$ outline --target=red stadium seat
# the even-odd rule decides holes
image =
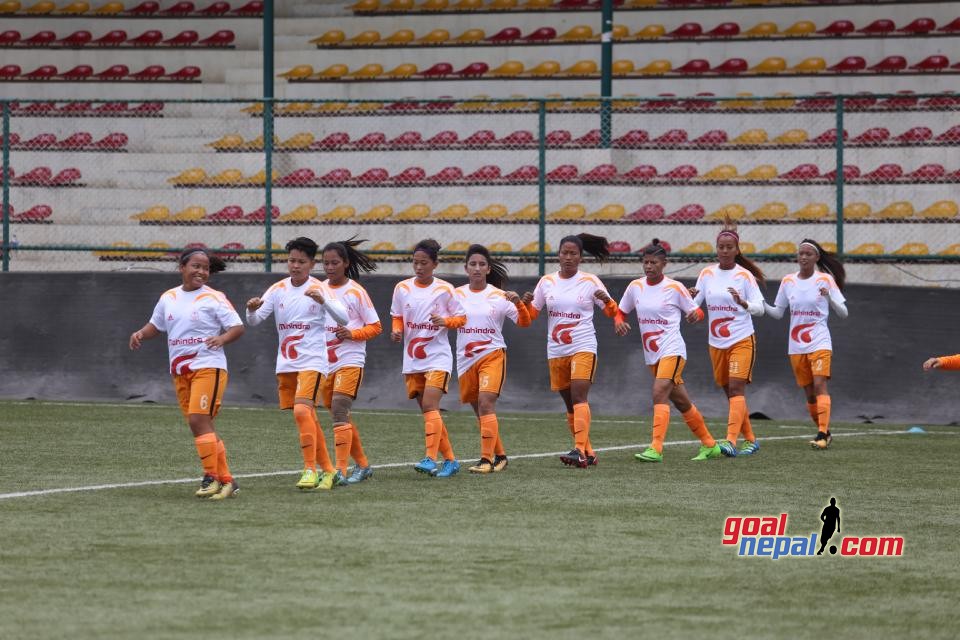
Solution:
[[[907,25],[897,30],[898,32],[912,34],[912,35],[928,33],[936,29],[936,24],[934,20],[929,18],[917,18]]]
[[[458,143],[459,141],[458,135],[455,131],[445,130],[436,134],[426,141],[426,144],[431,147],[439,147],[450,146]]]
[[[53,174],[49,167],[42,166],[37,167],[18,177],[10,179],[16,184],[39,185],[48,184],[53,176]]]
[[[166,73],[165,68],[161,65],[149,65],[140,71],[130,74],[130,79],[145,81],[152,80],[157,80],[163,77]]]
[[[914,127],[906,131],[895,138],[895,141],[906,144],[914,144],[926,142],[933,138],[933,132],[930,128],[922,126]]]
[[[394,182],[406,184],[413,184],[423,181],[426,177],[426,173],[424,169],[420,167],[408,167],[392,178]]]
[[[380,168],[371,168],[355,178],[355,181],[359,183],[372,184],[379,184],[389,180],[389,173],[386,169]]]
[[[863,179],[873,181],[894,180],[902,177],[904,173],[902,167],[898,164],[892,163],[888,163],[879,166],[873,171],[862,176]]]
[[[489,66],[484,62],[473,62],[462,68],[453,74],[462,77],[475,77],[482,76],[489,71]]]
[[[882,73],[889,73],[902,71],[907,68],[907,60],[903,56],[893,55],[892,56],[888,56],[879,62],[869,67],[870,70]]]
[[[520,29],[515,27],[508,27],[501,30],[495,34],[486,38],[485,41],[498,43],[511,42],[519,39],[522,37],[522,33]]]
[[[275,186],[300,186],[309,185],[313,183],[317,180],[317,176],[313,170],[308,168],[301,168],[281,177],[275,181]]]
[[[70,102],[65,104],[57,111],[68,114],[75,113],[81,113],[90,110],[91,106],[91,102],[82,101],[78,102]]]
[[[712,108],[716,106],[716,101],[710,100],[715,94],[708,92],[702,92],[697,94],[691,99],[678,103],[679,106],[688,111],[704,111]],[[713,71],[716,72],[716,67]],[[745,66],[747,64],[743,61]]]
[[[943,108],[955,107],[960,104],[960,97],[956,96],[951,92],[947,91],[944,95],[935,96],[922,101],[922,105],[925,107],[938,109]]]
[[[693,165],[681,165],[676,167],[663,175],[663,177],[672,180],[688,180],[697,177],[698,171]]]
[[[191,30],[187,30],[181,32],[176,35],[162,41],[162,44],[170,46],[189,46],[195,43],[199,40],[199,36],[198,32]]]
[[[609,243],[609,247],[610,253],[626,254],[630,253],[632,249],[631,245],[627,242],[618,240]]]
[[[615,180],[617,177],[618,172],[616,166],[612,164],[602,164],[592,169],[580,177],[581,181],[586,182],[609,182]]]
[[[532,132],[525,130],[519,130],[511,133],[499,140],[498,143],[505,146],[525,147],[535,145],[536,139]]]
[[[251,0],[244,5],[230,12],[242,16],[255,16],[263,14],[264,3],[260,0]]]
[[[545,141],[547,146],[551,147],[554,146],[562,146],[568,144],[572,141],[572,134],[566,130],[556,130],[548,132]]]
[[[825,131],[809,141],[811,144],[822,145],[835,145],[837,140],[837,130],[833,128]],[[846,140],[848,136],[846,130],[843,133],[843,139]]]
[[[698,204],[689,204],[682,207],[666,216],[667,220],[675,221],[679,222],[694,221],[702,219],[706,213],[704,207]]]
[[[239,253],[233,252],[236,250],[241,250],[246,249],[242,242],[228,242],[214,252],[220,257],[227,260],[234,260],[240,257]]]
[[[76,132],[56,143],[56,147],[65,150],[80,149],[89,145],[93,142],[93,136],[88,132]]]
[[[865,59],[859,56],[848,56],[835,64],[828,67],[828,70],[840,73],[853,73],[866,69],[867,64]]]
[[[126,147],[128,143],[128,137],[125,133],[119,132],[115,132],[107,135],[103,138],[93,144],[93,148],[108,150],[114,150]]]
[[[147,15],[152,15],[158,12],[160,8],[160,3],[153,0],[147,0],[130,9],[126,10],[125,13],[132,15],[138,15],[142,16]]]
[[[578,168],[574,165],[567,164],[565,165],[560,165],[547,173],[546,178],[548,182],[570,182],[575,180],[578,178],[579,174]]]
[[[423,141],[421,133],[414,131],[406,131],[395,138],[389,141],[388,145],[395,147],[405,147],[421,145]]]
[[[737,23],[731,22],[724,22],[719,24],[705,34],[705,35],[715,38],[730,38],[739,35],[740,31],[740,27]]]
[[[339,168],[330,171],[317,179],[317,182],[321,184],[342,184],[352,179],[352,174],[347,168]]]
[[[386,146],[387,142],[386,134],[382,132],[371,132],[354,141],[353,146],[360,148],[373,148]]]
[[[802,181],[815,180],[820,177],[820,172],[818,167],[813,164],[805,163],[807,164],[801,164],[786,172],[780,175],[778,178],[789,181]]]
[[[653,165],[639,165],[620,175],[622,180],[629,181],[645,181],[655,179],[658,175],[658,171]]]
[[[843,165],[843,180],[848,181],[859,178],[861,174],[860,168],[855,165]],[[821,178],[831,183],[836,181],[837,175],[836,168],[823,174]]]
[[[82,80],[91,77],[93,74],[93,68],[89,65],[77,65],[77,66],[60,74],[59,77],[68,80]]]
[[[897,91],[897,95],[893,97],[884,99],[878,102],[876,106],[879,108],[890,109],[896,109],[911,108],[917,106],[919,99],[915,96],[913,91]]]
[[[220,30],[215,32],[206,38],[199,40],[197,44],[210,47],[223,47],[231,45],[235,39],[235,33],[230,30]]]
[[[528,183],[537,181],[539,175],[539,171],[537,167],[530,165],[524,165],[504,176],[505,180],[512,182]]]
[[[682,74],[698,75],[706,73],[710,71],[710,65],[707,60],[699,59],[692,59],[681,66],[673,69],[674,72]]]
[[[42,65],[36,69],[21,76],[24,78],[32,80],[48,80],[53,78],[58,75],[58,71],[56,67],[52,65]]]
[[[724,144],[728,142],[728,133],[722,130],[710,130],[699,136],[691,142],[693,145],[705,147]]]
[[[953,20],[949,23],[937,29],[937,31],[945,33],[956,33],[960,32],[960,17]]]
[[[552,27],[542,27],[521,38],[525,41],[536,42],[544,42],[554,40],[557,36],[557,31]]]
[[[452,166],[450,167],[446,167],[435,174],[427,178],[428,182],[444,184],[457,182],[463,179],[463,172],[461,168]]]
[[[118,65],[114,65],[94,75],[94,77],[103,80],[118,80],[127,77],[129,73],[129,68],[125,65],[120,64]]]
[[[649,136],[648,131],[637,129],[629,131],[612,141],[613,147],[626,148],[632,148],[641,146],[647,144],[649,141]]]
[[[420,104],[415,101],[405,100],[389,104],[385,108],[386,111],[406,111],[417,110],[420,108]]]
[[[879,19],[872,22],[866,26],[857,31],[861,33],[871,35],[884,35],[894,32],[896,29],[895,23],[891,20],[887,19]]]
[[[426,77],[441,77],[449,75],[453,73],[453,66],[449,63],[441,62],[435,64],[428,69],[417,74]]]
[[[799,109],[804,110],[825,110],[834,109],[836,106],[836,99],[834,98],[828,92],[822,97],[816,97],[806,98],[797,102],[795,106]]]
[[[24,106],[22,110],[24,114],[28,114],[35,115],[48,113],[56,110],[56,104],[52,102],[36,102]]]
[[[475,132],[462,141],[462,145],[469,147],[484,147],[492,144],[496,142],[496,136],[494,132],[490,130],[480,130]]]
[[[218,1],[201,10],[197,11],[197,15],[216,16],[221,16],[226,14],[230,9],[230,5],[228,2]]]
[[[164,107],[164,102],[144,102],[129,111],[132,113],[142,115],[155,115],[162,111]]]
[[[23,146],[29,149],[45,149],[53,147],[57,141],[56,135],[49,133],[42,133],[44,134],[39,134],[28,140],[23,143]]]
[[[61,186],[73,183],[77,181],[82,177],[79,169],[71,167],[62,170],[48,182],[50,185],[57,186]]]
[[[956,125],[937,136],[935,140],[938,142],[951,143],[956,142],[960,142],[960,125]]]
[[[659,145],[671,145],[686,144],[688,141],[688,135],[686,131],[682,129],[671,129],[652,140],[652,144]]]
[[[56,34],[52,31],[44,30],[38,32],[29,38],[22,40],[19,44],[34,47],[48,46],[56,41]]]
[[[165,75],[165,77],[175,81],[186,81],[195,80],[201,76],[201,70],[199,67],[188,65],[174,72]]]
[[[106,115],[120,113],[128,111],[128,104],[125,102],[119,102],[113,101],[111,102],[106,102],[97,107],[93,111],[99,115]]]
[[[22,221],[38,222],[49,218],[52,214],[52,209],[50,206],[43,204],[39,204],[26,211],[11,217],[17,220]]]
[[[84,30],[80,30],[74,32],[63,38],[56,40],[57,43],[65,47],[82,47],[91,42],[93,38],[91,32]]]
[[[154,46],[160,43],[163,39],[163,34],[157,30],[148,30],[138,36],[127,41],[128,45],[140,47],[145,47]]]
[[[15,132],[12,132],[9,137],[9,144],[12,148],[16,146],[20,143],[21,139],[19,134]],[[0,135],[0,147],[2,147],[4,140],[4,136]]]
[[[747,61],[741,58],[732,58],[723,62],[712,70],[713,72],[722,75],[733,75],[743,73],[749,70],[749,65]]]
[[[160,15],[179,16],[184,16],[195,11],[195,6],[193,2],[184,0],[175,3],[166,9],[160,11]]]
[[[837,36],[842,36],[855,32],[855,27],[854,23],[848,20],[836,20],[826,27],[817,31],[817,33],[824,35]]]
[[[262,206],[257,209],[243,216],[246,220],[254,222],[264,222],[266,215],[266,206]],[[271,219],[275,220],[280,217],[280,209],[275,205],[271,205]]]
[[[920,71],[941,71],[949,67],[950,63],[947,57],[940,55],[932,55],[909,67],[912,69]]]
[[[883,144],[889,139],[890,135],[889,130],[883,127],[874,127],[865,131],[851,140],[851,144],[866,145]]]
[[[118,46],[126,42],[128,37],[127,32],[123,30],[113,30],[108,32],[104,35],[92,41],[91,44],[103,47],[108,46]]]
[[[594,129],[573,141],[573,144],[583,147],[595,147],[599,146],[602,140],[601,135],[601,131],[598,129]]]
[[[22,36],[19,31],[13,30],[8,30],[0,33],[0,46],[5,47],[11,46],[19,42]]]
[[[664,217],[665,210],[660,204],[646,204],[635,211],[629,214],[624,217],[625,220],[650,222],[658,220]]]
[[[703,34],[702,26],[698,23],[692,22],[682,24],[672,31],[665,34],[668,37],[678,39],[684,39],[697,38]]]
[[[934,163],[922,165],[906,176],[906,177],[918,180],[938,180],[944,178],[947,173],[943,165]]]
[[[486,165],[481,167],[472,173],[464,177],[464,182],[478,182],[495,180],[501,178],[501,168],[495,165]]]
[[[848,110],[864,110],[869,109],[875,106],[877,102],[877,98],[872,94],[868,92],[859,92],[856,96],[844,100],[844,107]]]
[[[224,207],[220,210],[214,213],[207,215],[205,219],[209,221],[222,222],[226,222],[240,220],[244,218],[243,209],[239,206],[233,205],[229,205]]]

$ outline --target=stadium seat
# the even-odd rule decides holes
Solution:
[[[811,57],[803,60],[790,68],[790,71],[796,73],[819,73],[827,69],[826,61],[821,57]]]
[[[760,251],[761,254],[770,255],[792,255],[797,253],[797,246],[795,243],[788,241],[779,241]]]
[[[778,26],[772,22],[760,22],[749,29],[743,32],[743,36],[751,38],[764,38],[774,36],[778,34]]]
[[[606,183],[616,180],[618,171],[615,165],[611,164],[601,164],[580,176],[581,182],[593,182]]]
[[[424,169],[420,167],[408,167],[393,177],[392,181],[399,184],[413,184],[421,182],[426,178],[426,173]]]
[[[586,215],[586,208],[581,204],[569,204],[556,211],[551,212],[547,214],[547,219],[553,221],[567,221],[583,219]]]
[[[855,32],[855,26],[853,22],[849,20],[836,20],[827,26],[817,31],[819,34],[831,36],[844,36]]]
[[[787,205],[781,202],[768,202],[748,214],[747,219],[755,221],[770,221],[781,220],[787,217],[789,211]]]
[[[525,245],[520,249],[520,253],[536,254],[540,252],[540,245],[538,241],[534,241]],[[544,253],[551,253],[552,249],[549,243],[544,243],[543,250]]]
[[[214,176],[208,177],[204,184],[229,186],[230,185],[237,185],[246,181],[241,170],[233,168],[226,169]]]
[[[913,65],[909,68],[920,71],[933,71],[931,72],[941,71],[948,68],[950,65],[949,59],[947,57],[940,55],[931,55]]]
[[[619,148],[636,148],[644,145],[649,142],[649,135],[646,131],[638,129],[634,129],[613,140],[612,145]]]
[[[53,44],[56,40],[56,34],[52,31],[44,30],[36,33],[31,37],[23,39],[20,44],[32,47],[45,47]]]
[[[921,126],[917,127],[914,127],[895,137],[894,141],[904,144],[919,144],[930,141],[933,137],[933,131],[928,127]]]
[[[485,32],[481,29],[468,29],[455,38],[452,42],[463,44],[468,44],[477,43],[484,40],[486,36]]]
[[[736,179],[738,176],[738,171],[733,165],[727,164],[723,164],[712,168],[704,174],[700,176],[700,180],[711,181],[724,181]]]
[[[155,205],[139,213],[130,216],[131,219],[138,220],[142,222],[158,222],[168,220],[170,217],[170,210],[165,206],[159,205]]]
[[[416,40],[416,43],[422,45],[430,45],[447,43],[450,39],[450,32],[445,29],[434,29]]]
[[[522,37],[522,33],[520,29],[516,27],[506,27],[494,34],[485,38],[485,41],[493,43],[503,43],[512,42],[518,40]]]
[[[877,102],[876,107],[882,109],[903,109],[915,107],[918,103],[920,99],[915,96],[913,91],[897,91],[897,95],[892,97],[886,98]]]
[[[190,186],[197,185],[203,182],[207,179],[207,173],[201,168],[190,168],[171,178],[167,181],[176,186]]]
[[[725,131],[716,129],[705,132],[690,142],[692,145],[700,147],[708,147],[720,145],[728,143],[728,136]]]
[[[891,20],[887,19],[877,19],[857,31],[867,35],[886,35],[895,31],[896,29],[895,23]]]
[[[447,207],[433,215],[434,219],[441,221],[448,221],[461,220],[467,218],[470,213],[467,206],[460,204],[455,204]]]
[[[703,28],[699,23],[693,22],[683,23],[673,30],[666,33],[665,36],[670,38],[679,39],[691,39],[699,37],[703,34]]]
[[[936,24],[933,19],[921,17],[914,20],[896,31],[913,35],[926,34],[936,29]]]
[[[905,176],[917,181],[925,181],[940,180],[946,176],[946,171],[942,164],[930,163],[922,165]]]
[[[319,219],[326,222],[336,222],[348,220],[354,217],[356,211],[354,207],[347,205],[340,205],[321,215]]]
[[[399,212],[395,217],[396,220],[409,221],[421,221],[426,219],[430,216],[431,210],[429,206],[424,204],[414,204]]]
[[[592,60],[584,60],[576,62],[566,69],[561,72],[565,75],[582,76],[587,76],[596,75],[598,72],[598,66],[596,62]]]
[[[681,181],[690,180],[696,178],[698,174],[698,170],[692,165],[679,165],[666,173],[661,177],[675,181]]]
[[[485,75],[489,69],[489,66],[484,62],[472,62],[453,74],[462,77],[477,77]]]
[[[785,59],[780,57],[769,57],[756,64],[755,66],[749,69],[750,72],[758,74],[777,74],[783,72],[787,69],[787,64]]]
[[[334,46],[344,44],[346,40],[346,35],[343,30],[335,29],[334,30],[330,30],[319,36],[310,40],[309,42],[318,46]]]
[[[511,183],[516,183],[523,184],[536,182],[539,176],[539,169],[532,165],[524,165],[511,172],[504,176],[505,180]]]
[[[378,221],[382,221],[390,218],[393,214],[393,208],[389,205],[378,205],[373,207],[359,216],[356,220],[369,222]]]
[[[950,22],[938,28],[937,31],[944,33],[951,33],[951,34],[960,32],[960,17],[954,19]]]
[[[904,219],[913,217],[915,212],[913,205],[907,201],[898,201],[890,204],[880,211],[875,212],[875,217],[883,219]]]
[[[848,56],[833,65],[826,68],[829,70],[838,73],[854,73],[866,69],[867,65],[865,59],[859,56]]]
[[[315,138],[313,134],[308,132],[300,132],[281,142],[279,142],[274,145],[277,150],[305,150],[309,148],[313,145]]]
[[[549,182],[571,182],[578,179],[579,171],[575,165],[567,164],[560,165],[550,171],[546,175],[546,180]]]
[[[307,168],[299,168],[286,175],[276,179],[274,183],[276,187],[299,186],[304,186],[312,184],[315,182],[325,183],[324,178],[317,179],[314,170]]]
[[[53,212],[52,208],[48,205],[40,204],[32,207],[26,211],[13,215],[12,206],[10,212],[11,220],[22,222],[41,222],[50,218]]]
[[[198,41],[197,44],[209,47],[228,47],[235,41],[235,33],[230,30],[218,30],[209,36]]]
[[[587,215],[585,219],[596,221],[618,221],[624,218],[626,211],[624,206],[620,204],[608,204],[593,212]]]
[[[406,45],[413,42],[415,38],[415,33],[409,29],[401,29],[390,35],[382,41],[383,44],[398,45]]]
[[[166,69],[161,65],[149,65],[143,69],[129,75],[129,79],[144,81],[158,80],[166,75]]]
[[[352,72],[348,73],[345,77],[360,79],[374,78],[383,75],[384,71],[383,66],[377,63],[369,63],[364,65]]]
[[[947,143],[953,143],[960,142],[960,125],[956,125],[938,135],[935,139],[936,142]]]
[[[688,143],[688,134],[686,130],[682,129],[670,129],[652,140],[651,144],[662,146],[684,145]]]
[[[641,207],[623,217],[626,220],[640,222],[651,222],[659,220],[663,218],[665,214],[665,208],[658,204],[652,203],[641,206]]]
[[[503,220],[513,222],[535,221],[540,218],[540,211],[538,205],[532,204],[524,207],[503,217]]]
[[[907,60],[903,56],[894,55],[886,57],[877,63],[868,67],[869,70],[881,73],[894,73],[902,71],[907,68]]]
[[[747,212],[744,206],[740,204],[729,204],[723,206],[709,214],[705,219],[710,220],[723,220],[728,217],[732,220],[738,220],[746,216]]]
[[[710,243],[702,241],[697,241],[680,250],[679,253],[684,254],[714,254],[714,247]]]
[[[56,147],[63,150],[74,150],[81,149],[89,145],[93,142],[93,136],[88,132],[76,132],[57,142]]]
[[[783,180],[800,182],[805,181],[815,180],[821,177],[819,169],[815,164],[805,163],[799,165],[779,176]]]
[[[853,138],[850,142],[854,145],[875,145],[882,144],[888,141],[890,137],[890,131],[883,127],[873,127],[863,132],[859,135]]]
[[[36,135],[23,143],[23,147],[30,150],[35,150],[51,148],[56,144],[57,140],[56,136],[54,134],[46,133]]]
[[[7,47],[17,44],[21,40],[22,36],[20,32],[16,30],[7,30],[0,33],[0,46]]]
[[[378,148],[386,146],[387,142],[386,134],[382,132],[370,132],[353,142],[352,145],[357,148],[369,149]]]
[[[448,184],[457,182],[463,179],[463,171],[458,167],[446,167],[435,174],[426,178],[428,182],[443,184]]]
[[[741,134],[730,140],[730,144],[741,145],[756,145],[765,144],[768,140],[768,133],[763,129],[751,129],[741,133]]]
[[[706,73],[710,71],[710,65],[707,60],[699,59],[692,59],[680,66],[673,69],[674,72],[686,75],[697,75]]]
[[[798,220],[822,220],[830,217],[830,209],[828,205],[824,203],[808,203],[796,211],[791,214],[791,217]]]
[[[496,220],[505,218],[508,213],[507,207],[501,204],[491,204],[473,213],[473,218],[479,220]],[[536,209],[537,205],[531,205]],[[537,217],[540,215],[537,212]]]
[[[163,39],[163,34],[157,30],[149,30],[127,41],[127,45],[139,47],[150,47],[159,44]]]
[[[872,208],[869,204],[861,202],[847,203],[843,208],[843,215],[844,219],[855,220],[861,220],[870,217],[872,214]]]
[[[377,167],[368,169],[364,172],[353,179],[358,183],[372,185],[382,184],[390,179],[389,172],[385,169]]]
[[[928,219],[952,219],[957,217],[959,209],[957,203],[951,200],[941,200],[932,204],[918,213],[918,217]]]
[[[782,133],[774,138],[772,141],[774,144],[785,145],[792,145],[803,144],[808,141],[809,135],[807,131],[802,129],[792,129]]]
[[[193,12],[195,9],[194,3],[186,0],[177,2],[167,8],[160,11],[159,14],[169,16],[181,16],[181,17]]]
[[[903,175],[903,169],[899,164],[891,163],[886,163],[878,167],[872,171],[862,176],[862,179],[870,181],[882,181],[900,179]]]
[[[244,217],[242,207],[235,205],[229,205],[207,216],[204,220],[216,222],[230,222],[242,220]],[[198,207],[197,209],[203,209]]]
[[[657,39],[665,36],[666,30],[664,26],[659,24],[651,24],[644,27],[633,34],[634,39],[649,40]]]
[[[63,47],[76,48],[82,47],[91,42],[93,38],[91,32],[84,30],[78,30],[62,38],[56,40],[55,42]]]
[[[672,68],[672,63],[667,60],[655,60],[638,70],[639,73],[645,75],[662,75],[670,72]]]
[[[557,61],[548,60],[540,63],[526,72],[529,75],[543,77],[556,75],[561,72],[561,66]]]
[[[447,76],[453,73],[454,69],[450,63],[444,62],[440,62],[433,65],[429,68],[417,74],[423,77],[442,77]]]
[[[919,242],[907,242],[899,248],[893,251],[893,255],[914,256],[925,256],[930,254],[929,246],[925,243]]]
[[[176,47],[189,46],[194,44],[199,41],[199,36],[198,32],[191,30],[185,30],[161,42],[168,46]]]
[[[22,78],[36,81],[49,80],[58,75],[57,67],[52,65],[43,65],[30,72],[26,73],[21,76]]]
[[[689,204],[683,206],[666,216],[667,220],[678,222],[690,222],[702,219],[705,215],[705,210],[700,204]]]
[[[816,33],[816,26],[813,22],[806,20],[802,20],[797,22],[796,22],[781,32],[781,35],[791,37],[805,37],[810,36]]]
[[[496,134],[491,130],[480,130],[475,132],[463,140],[461,144],[464,146],[471,148],[480,148],[488,146],[496,142]]]
[[[501,177],[501,168],[495,165],[484,165],[473,172],[465,176],[463,180],[466,182],[477,182],[482,183],[496,180]]]
[[[636,182],[641,182],[651,180],[658,176],[658,171],[653,165],[639,165],[620,175],[621,181]]]
[[[632,247],[628,242],[620,240],[609,242],[609,249],[611,254],[628,254],[632,251]]]

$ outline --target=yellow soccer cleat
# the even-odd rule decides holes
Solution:
[[[341,480],[341,475],[339,471],[332,472],[324,472],[321,477],[319,483],[316,488],[323,490],[331,490]]]
[[[222,485],[217,479],[210,475],[205,475],[202,479],[200,488],[194,494],[199,498],[209,498],[216,494],[221,489]]]
[[[211,500],[224,500],[228,498],[236,497],[239,491],[238,483],[233,479],[231,482],[222,484],[220,490],[209,498]]]
[[[320,481],[320,477],[316,471],[312,469],[305,469],[302,474],[300,479],[296,484],[296,488],[303,490],[311,490],[317,488]]]

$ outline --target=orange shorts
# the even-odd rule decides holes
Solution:
[[[306,400],[316,407],[319,403],[319,392],[322,376],[319,371],[306,370],[297,372],[286,372],[277,374],[278,385],[279,405],[281,409],[292,409],[296,400]]]
[[[685,359],[679,356],[668,356],[661,358],[655,365],[649,365],[649,369],[656,379],[666,379],[670,380],[676,385],[681,385],[683,382],[681,375],[685,367]]]
[[[459,376],[459,389],[461,404],[477,402],[481,392],[500,394],[505,379],[506,369],[506,354],[504,349],[497,349],[482,358],[471,366],[463,375]]]
[[[363,368],[356,366],[344,366],[330,374],[322,376],[320,392],[324,407],[329,409],[332,404],[333,393],[337,393],[349,396],[352,399],[356,399],[363,377]]]
[[[586,352],[578,352],[571,356],[552,358],[548,359],[551,386],[551,390],[558,391],[569,389],[571,380],[583,380],[594,381],[597,363],[597,354]]]
[[[831,371],[832,351],[828,350],[819,350],[808,354],[798,354],[790,355],[790,360],[798,386],[803,387],[813,384],[813,380],[814,376],[822,376],[827,378],[831,378]]]
[[[226,370],[214,368],[206,368],[173,376],[173,381],[179,405],[184,416],[191,414],[208,415],[215,418],[220,408],[222,397],[227,384],[228,375]]]
[[[725,349],[709,348],[716,384],[721,387],[729,383],[730,378],[742,379],[749,383],[752,379],[752,371],[755,361],[755,336],[752,335]]]
[[[408,398],[412,399],[423,394],[425,387],[432,387],[441,389],[444,394],[447,393],[450,375],[450,373],[445,371],[433,370],[433,371],[405,374],[404,377],[408,393]]]

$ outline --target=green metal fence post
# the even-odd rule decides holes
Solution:
[[[538,174],[539,240],[539,261],[538,272],[541,277],[545,272],[545,236],[546,208],[546,101],[542,99],[538,103],[538,117],[539,121],[538,130],[539,152],[538,166],[539,170]]]
[[[262,27],[263,33],[263,134],[265,157],[265,272],[272,272],[272,164],[273,142],[274,56],[274,24],[273,1],[264,2],[263,23]]]
[[[602,0],[601,52],[601,105],[600,118],[601,146],[608,149],[611,144],[611,115],[612,79],[613,36],[612,32],[614,8],[613,0]]]
[[[10,234],[9,223],[9,201],[10,165],[9,161],[10,149],[9,102],[2,101],[2,163],[0,163],[0,177],[2,177],[2,199],[0,199],[0,214],[2,214],[2,272],[9,271]]]
[[[835,180],[836,198],[836,214],[837,218],[836,235],[837,252],[841,255],[845,254],[844,243],[844,226],[843,217],[844,193],[844,96],[837,96],[836,103],[836,118],[835,122],[836,134],[836,176]]]

